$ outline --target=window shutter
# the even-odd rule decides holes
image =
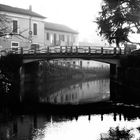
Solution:
[[[37,35],[37,24],[35,22],[33,25],[33,34],[36,35]]]
[[[13,20],[13,32],[16,33],[18,32],[18,25],[17,20]]]

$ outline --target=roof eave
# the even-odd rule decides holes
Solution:
[[[77,32],[73,32],[61,30],[50,28],[45,27],[46,30],[51,30],[61,32],[69,33],[76,34],[80,34]]]

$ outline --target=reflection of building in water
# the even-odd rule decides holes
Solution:
[[[82,89],[79,90],[80,93],[83,93],[79,95],[81,95],[80,98],[81,101],[92,100],[94,101],[108,98],[109,94],[109,80],[107,79],[105,80],[96,80],[84,83],[82,83]]]
[[[74,88],[73,90],[70,86],[69,88],[63,89],[53,94],[48,97],[47,98],[47,102],[50,101],[48,102],[55,103],[65,103],[63,104],[68,103],[74,103],[79,101],[77,99],[78,95],[77,97],[77,93]]]
[[[43,102],[49,102],[58,104],[61,103],[63,104],[72,103],[76,104],[82,102],[88,102],[93,101],[91,102],[97,101],[108,100],[110,95],[109,92],[109,80],[97,80],[93,81],[85,82],[74,85],[72,85],[66,88],[64,88],[53,94],[49,95],[46,97],[45,98],[43,97],[41,98],[40,96],[40,101]]]

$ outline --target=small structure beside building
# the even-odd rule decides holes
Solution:
[[[45,45],[48,46],[71,46],[78,45],[78,32],[72,29],[65,25],[53,23],[47,22],[45,24]]]

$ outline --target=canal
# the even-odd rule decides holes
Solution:
[[[111,139],[109,140],[120,139],[140,139],[140,106],[132,104],[127,104],[120,102],[115,103],[111,101],[110,84],[111,82],[109,78],[101,77],[95,77],[91,79],[70,79],[50,81],[42,81],[42,79],[33,80],[29,80],[29,75],[20,84],[20,89],[15,91],[20,93],[18,98],[20,102],[11,107],[1,104],[0,113],[0,140],[67,140],[104,140]],[[11,98],[10,95],[12,93],[6,93],[6,97]]]

